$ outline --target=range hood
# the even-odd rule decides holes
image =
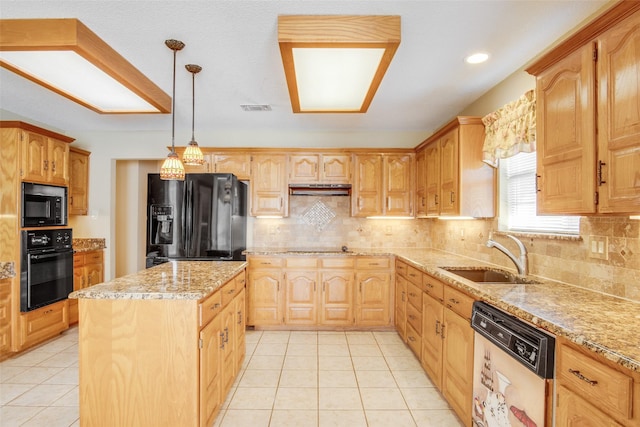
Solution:
[[[289,194],[293,196],[349,196],[351,192],[351,184],[311,183],[306,184],[289,184]]]

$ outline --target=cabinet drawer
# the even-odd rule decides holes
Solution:
[[[287,268],[308,268],[313,269],[317,268],[318,262],[318,258],[311,256],[302,256],[300,257],[291,257],[285,259],[285,264]]]
[[[442,301],[444,297],[444,284],[440,281],[427,274],[423,274],[422,279],[422,288],[426,293],[439,300]]]
[[[607,413],[628,419],[632,416],[633,386],[633,378],[581,353],[566,345],[560,345],[557,372],[560,382]]]
[[[356,261],[356,269],[390,269],[391,265],[391,261],[390,257],[358,257]]]
[[[418,335],[421,336],[422,328],[422,313],[410,304],[406,306],[406,319],[408,324],[411,325]]]
[[[84,260],[85,264],[103,263],[103,252],[101,251],[92,251],[84,254]]]
[[[421,313],[422,307],[422,291],[417,286],[410,282],[407,282],[407,296],[409,304],[413,306],[417,310]]]
[[[411,325],[412,324],[407,324],[406,331],[407,343],[416,356],[420,359],[421,355],[422,342],[421,337],[417,332]]]
[[[408,265],[401,261],[396,261],[396,272],[404,277],[407,277],[407,273]]]
[[[236,287],[236,283],[235,278],[228,282],[220,289],[221,297],[221,303],[224,308],[228,303],[232,301],[235,296],[239,291]]]
[[[31,311],[21,316],[21,346],[28,346],[53,336],[68,328],[68,300],[64,300],[36,310]]]
[[[284,259],[280,257],[254,257],[252,256],[248,258],[250,268],[278,268],[282,267],[284,263]]]
[[[83,256],[86,254],[82,253],[77,253],[73,255],[73,263],[75,267],[84,265],[85,260],[84,262],[85,257]]]
[[[236,293],[240,293],[242,289],[246,288],[246,271],[243,270],[242,272],[237,275],[234,279],[236,283]]]
[[[444,287],[444,288],[444,302],[445,306],[461,316],[469,320],[471,319],[472,306],[474,299],[459,291],[448,286]]]
[[[419,288],[421,289],[422,287],[422,273],[417,269],[413,267],[409,266],[407,266],[407,276],[408,280]]]
[[[343,257],[330,257],[320,258],[320,268],[343,268],[352,269],[355,264],[355,258],[351,256],[347,256]]]
[[[206,326],[222,309],[222,294],[220,291],[216,291],[215,293],[208,297],[202,302],[199,305],[199,326],[202,327]]]

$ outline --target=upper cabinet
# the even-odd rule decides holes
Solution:
[[[22,149],[21,164],[21,175],[23,181],[36,182],[66,186],[68,183],[68,177],[69,147],[67,141],[57,139],[41,134],[29,131],[25,131],[21,133],[21,145]]]
[[[422,147],[416,154],[416,176],[415,209],[416,217],[420,218],[422,217],[426,217],[427,213],[427,207],[426,203],[427,201],[426,186],[427,180],[426,176],[427,172],[426,161],[426,148]]]
[[[265,154],[263,155],[253,155],[251,161],[251,215],[256,216],[288,216],[287,172],[287,156],[283,154]]]
[[[417,152],[425,158],[418,163],[417,177],[419,181],[416,185],[417,190],[424,188],[423,196],[416,192],[417,202],[419,206],[419,216],[450,216],[491,217],[495,216],[495,170],[482,161],[482,148],[484,140],[484,128],[480,117],[459,116],[439,130],[417,147]]]
[[[538,212],[544,214],[631,214],[640,212],[640,118],[640,29],[640,2],[620,2],[544,56],[526,71],[536,76],[537,108],[537,168]]]
[[[70,146],[69,153],[69,214],[82,215],[87,215],[88,211],[88,198],[89,176],[89,160],[90,152]]]
[[[345,184],[351,182],[350,169],[350,155],[344,154],[321,153],[321,154],[308,153],[306,154],[289,155],[289,183],[297,184],[308,183],[338,183]]]
[[[358,217],[379,216],[414,216],[413,206],[415,174],[415,155],[411,153],[384,154],[372,153],[359,153],[354,155],[354,179],[351,204],[352,216]]]
[[[211,157],[213,168],[212,172],[219,173],[232,173],[240,180],[249,180],[251,171],[250,164],[250,160],[251,156],[247,152],[243,153],[215,153],[211,154]]]

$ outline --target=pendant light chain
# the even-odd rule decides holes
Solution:
[[[160,170],[160,178],[166,180],[184,180],[185,176],[185,171],[184,166],[179,157],[175,151],[175,98],[176,76],[176,61],[177,51],[183,49],[185,45],[183,42],[176,40],[170,39],[165,41],[166,46],[173,50],[174,55],[173,62],[173,73],[172,106],[172,138],[171,151],[165,160]]]
[[[195,139],[195,74],[199,73],[203,68],[198,65],[192,64],[188,64],[184,66],[192,75],[192,137],[183,155],[183,160],[186,165],[190,165],[199,166],[204,164],[204,156]]]

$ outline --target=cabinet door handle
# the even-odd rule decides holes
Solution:
[[[406,292],[402,291],[402,302],[405,302],[405,293]]]
[[[598,169],[597,174],[598,186],[600,186],[607,183],[605,182],[607,181],[603,180],[603,174],[602,170],[603,166],[606,166],[606,163],[599,160],[598,163]]]
[[[56,165],[55,161],[52,161],[51,164],[53,173],[54,172],[56,171]]]
[[[435,206],[436,205],[438,205],[438,197],[437,193],[434,197]]]
[[[48,160],[44,160],[43,163],[44,170],[47,171],[48,169]]]
[[[225,347],[224,332],[220,332],[220,340],[221,344],[220,345],[220,349],[224,349]]]
[[[592,386],[598,385],[598,381],[590,379],[581,374],[582,373],[578,370],[574,370],[569,368],[568,371],[575,376],[581,380],[586,382]]]
[[[455,203],[455,194],[454,192],[450,192],[450,201],[451,203]]]
[[[441,321],[437,320],[435,322],[435,333],[436,335],[440,335],[440,322]]]
[[[541,177],[541,175],[537,175],[536,173],[535,186],[536,193],[537,192],[541,192],[541,189],[539,185],[539,181]]]
[[[215,303],[214,305],[209,308],[212,310],[214,310],[220,307],[220,303]]]
[[[229,328],[227,327],[224,328],[225,333],[224,342],[225,344],[228,343],[229,339]]]
[[[444,341],[445,337],[445,326],[443,323],[441,326],[441,337]]]
[[[238,316],[238,322],[236,323],[241,324],[242,324],[243,315],[242,310],[240,310],[237,312]]]

